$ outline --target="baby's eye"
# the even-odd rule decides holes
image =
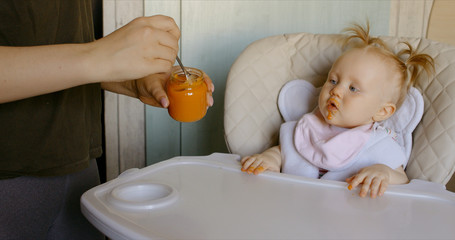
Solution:
[[[329,82],[334,85],[337,84],[337,81],[332,79],[330,79]]]
[[[352,86],[350,86],[349,89],[351,92],[357,92],[360,91],[356,88]]]

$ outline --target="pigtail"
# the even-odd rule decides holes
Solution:
[[[427,54],[417,53],[413,48],[408,42],[401,42],[407,45],[407,49],[401,50],[397,55],[397,57],[402,58],[403,55],[408,55],[408,58],[402,63],[405,65],[406,69],[407,86],[408,88],[413,85],[414,85],[417,78],[423,69],[428,75],[432,75],[435,71],[434,64],[434,59]],[[410,75],[408,78],[408,73]]]
[[[370,37],[370,25],[368,20],[364,28],[362,25],[355,23],[343,30],[347,35],[344,42],[343,47],[344,48],[349,44],[356,48],[366,48],[373,47],[379,49],[384,55],[389,57],[395,61],[398,68],[402,75],[403,87],[404,85],[408,90],[410,86],[414,85],[417,78],[423,69],[430,76],[434,71],[434,61],[432,57],[427,54],[421,54],[416,52],[408,42],[402,42],[408,47],[395,54],[392,52],[382,40],[377,37]],[[402,60],[405,55],[409,55],[406,60]]]
[[[382,40],[376,37],[371,37],[370,34],[370,25],[368,20],[365,27],[364,27],[356,23],[353,23],[351,27],[348,27],[344,29],[343,30],[344,33],[348,34],[344,41],[343,48],[357,39],[358,40],[361,42],[357,41],[356,47],[365,47],[370,45],[382,48],[386,48],[386,46]]]

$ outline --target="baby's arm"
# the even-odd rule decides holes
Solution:
[[[410,182],[402,166],[396,169],[395,170],[383,164],[377,164],[375,165],[369,166],[362,169],[356,174],[346,179],[346,182],[349,183],[348,189],[350,190],[354,188],[361,183],[362,185],[359,195],[362,197],[365,197],[370,189],[370,197],[374,198],[377,196],[382,196],[386,190],[389,184],[404,184]]]
[[[256,154],[242,158],[241,161],[242,167],[242,171],[246,172],[249,174],[253,173],[256,175],[263,172],[267,170],[275,172],[280,172],[281,166],[281,156],[280,145],[268,149],[260,154]]]

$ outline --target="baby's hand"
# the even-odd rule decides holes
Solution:
[[[350,190],[356,187],[357,185],[362,184],[359,195],[361,197],[365,197],[370,190],[370,197],[374,198],[377,196],[382,196],[386,190],[390,181],[390,173],[394,170],[383,164],[376,164],[362,169],[356,174],[346,179],[346,182],[349,183],[348,189]]]
[[[240,169],[244,172],[246,172],[249,174],[254,173],[252,174],[256,175],[265,171],[266,170],[277,172],[279,172],[281,167],[276,164],[276,160],[265,154],[256,154],[254,155],[245,157],[241,159],[242,169]]]

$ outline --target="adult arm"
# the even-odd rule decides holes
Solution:
[[[166,73],[170,71],[178,51],[178,40],[180,36],[179,30],[173,19],[165,16],[157,15],[157,16],[137,18],[111,34],[94,42],[81,44],[68,44],[22,47],[12,47],[0,46],[0,103],[8,102],[57,91],[89,83],[104,82],[119,82],[142,78],[157,73]]]

